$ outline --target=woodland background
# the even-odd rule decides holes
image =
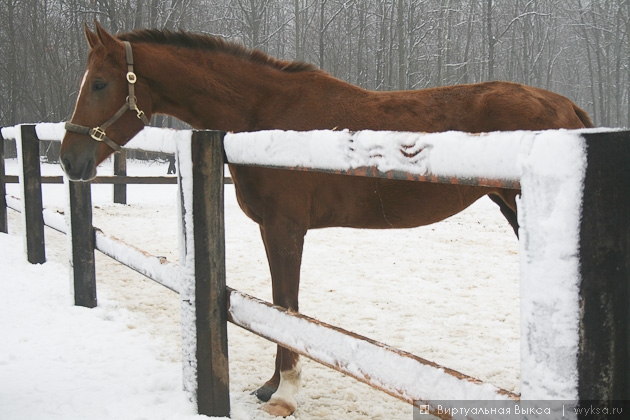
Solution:
[[[410,89],[493,80],[509,80],[536,86],[563,94],[588,111],[597,126],[630,126],[630,0],[388,0],[166,0],[0,0],[0,126],[29,122],[67,120],[72,113],[87,54],[82,24],[96,19],[114,33],[145,27],[177,29],[219,35],[280,58],[312,62],[337,77],[366,88],[379,90]],[[156,125],[173,124],[168,120],[159,119]]]

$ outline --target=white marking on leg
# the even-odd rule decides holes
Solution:
[[[294,369],[286,371],[281,371],[280,376],[280,382],[277,391],[272,395],[270,399],[262,408],[265,411],[273,415],[282,416],[287,416],[294,412],[297,407],[297,403],[294,396],[298,391],[301,386],[301,363],[298,363]]]

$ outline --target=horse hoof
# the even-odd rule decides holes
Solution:
[[[291,405],[284,401],[279,400],[275,399],[271,400],[262,406],[260,409],[266,412],[271,415],[278,416],[286,417],[290,415],[295,411],[296,407],[295,405]]]
[[[251,394],[256,396],[260,401],[267,402],[270,400],[272,395],[276,392],[277,388],[267,384],[265,384],[258,389],[252,392]]]

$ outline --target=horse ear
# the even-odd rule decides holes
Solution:
[[[100,42],[99,38],[98,38],[97,34],[91,31],[86,23],[84,23],[84,28],[85,34],[88,44],[90,48],[91,49]]]
[[[96,32],[98,38],[103,45],[110,51],[116,48],[116,46],[121,43],[110,34],[95,20]]]

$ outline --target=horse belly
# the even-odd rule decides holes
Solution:
[[[494,191],[490,188],[361,177],[312,172],[303,172],[231,165],[230,169],[233,177],[239,203],[244,212],[257,223],[264,224],[266,220],[284,218],[307,228],[344,227],[376,229],[417,227],[441,221],[463,210],[483,196]]]
[[[444,184],[437,184],[409,181],[362,179],[363,189],[362,194],[353,196],[349,199],[338,203],[330,212],[336,211],[344,216],[336,218],[336,222],[344,220],[343,225],[337,223],[333,220],[328,225],[326,218],[322,217],[310,227],[325,227],[340,226],[358,228],[384,229],[391,228],[408,228],[426,225],[441,221],[463,210],[490,191],[486,188]]]

